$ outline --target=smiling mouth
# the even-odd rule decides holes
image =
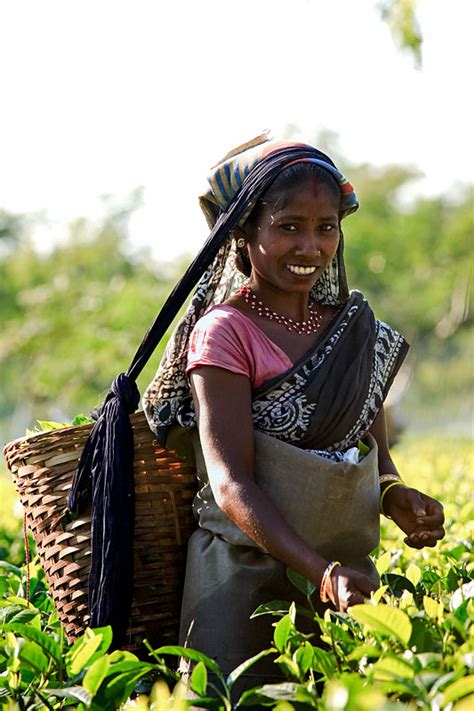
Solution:
[[[311,275],[315,273],[318,267],[314,266],[307,266],[307,267],[295,265],[286,265],[286,268],[291,272],[298,275]]]

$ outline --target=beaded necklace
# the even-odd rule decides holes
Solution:
[[[236,296],[241,296],[250,307],[252,309],[257,311],[258,316],[272,320],[285,326],[288,331],[293,331],[299,334],[308,334],[317,332],[321,325],[321,316],[314,309],[311,303],[309,305],[309,318],[303,321],[297,321],[283,316],[272,311],[259,300],[249,286],[245,285],[236,290]]]

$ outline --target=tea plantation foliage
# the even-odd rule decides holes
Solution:
[[[474,505],[472,501],[472,443],[468,441],[412,440],[395,447],[395,458],[407,481],[445,502],[447,536],[435,549],[413,550],[403,546],[402,535],[390,521],[383,520],[382,543],[375,556],[383,584],[369,603],[351,608],[349,615],[327,612],[323,619],[314,617],[311,600],[312,586],[295,574],[292,581],[309,595],[306,611],[272,602],[255,613],[268,615],[268,648],[260,654],[271,655],[286,677],[286,682],[244,693],[238,704],[286,710],[315,708],[330,711],[359,711],[429,709],[468,711],[474,707],[474,587],[471,551]],[[109,628],[89,630],[70,648],[66,643],[36,559],[30,565],[30,603],[25,600],[26,569],[20,565],[23,553],[21,526],[15,492],[8,486],[6,473],[2,478],[0,547],[4,558],[9,549],[9,560],[0,561],[0,706],[9,710],[78,708],[104,711],[116,709],[154,710],[187,708],[186,691],[172,667],[181,648],[169,647],[151,651],[147,664],[128,652],[109,651],[112,639]],[[252,662],[248,662],[225,679],[214,661],[195,651],[186,652],[197,662],[191,681],[197,706],[229,710],[232,685]],[[298,632],[300,615],[313,616],[315,632],[320,629],[323,646],[315,646],[313,637]],[[208,673],[213,671],[219,680],[212,699]]]

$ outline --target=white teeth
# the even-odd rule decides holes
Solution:
[[[315,266],[307,267],[292,265],[287,265],[287,268],[293,273],[300,275],[308,275],[312,274],[316,271],[316,267]]]

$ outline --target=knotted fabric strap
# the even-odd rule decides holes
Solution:
[[[92,524],[91,563],[88,590],[91,627],[112,625],[115,646],[119,645],[128,626],[133,592],[133,543],[134,509],[133,456],[134,448],[133,433],[129,418],[138,406],[140,397],[136,384],[136,380],[192,289],[212,262],[229,233],[285,166],[291,161],[306,158],[322,158],[328,160],[327,156],[308,146],[300,147],[291,146],[270,154],[259,162],[246,177],[239,192],[226,211],[221,214],[203,247],[169,296],[136,352],[127,372],[121,374],[115,379],[98,415],[82,454],[68,500],[68,506],[71,513],[80,514],[90,503]]]

